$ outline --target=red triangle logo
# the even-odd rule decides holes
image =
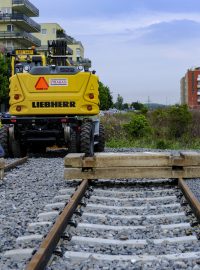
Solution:
[[[49,86],[47,82],[44,77],[40,77],[37,82],[35,86],[35,89],[38,90],[46,90],[50,87]]]

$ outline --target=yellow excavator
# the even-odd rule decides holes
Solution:
[[[82,67],[70,65],[68,59],[66,42],[62,40],[57,40],[47,44],[49,45],[48,56],[38,55],[34,49],[28,50],[17,50],[11,56],[12,74],[10,81],[9,103],[10,107],[9,111],[10,117],[3,117],[2,122],[5,128],[0,130],[0,142],[7,156],[21,157],[26,155],[28,151],[40,153],[46,151],[46,147],[56,145],[59,147],[67,147],[69,152],[76,153],[84,153],[88,156],[94,155],[94,151],[100,152],[104,151],[105,141],[104,129],[99,120],[99,103],[98,78],[94,71],[89,71],[88,66]]]

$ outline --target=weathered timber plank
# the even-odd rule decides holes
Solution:
[[[0,169],[3,169],[5,166],[5,162],[4,158],[0,158]]]
[[[5,162],[4,158],[0,158],[0,179],[3,179],[4,175],[4,172]]]
[[[100,168],[107,167],[138,167],[143,166],[141,167],[148,166],[168,166],[171,164],[170,161],[170,153],[148,152],[139,152],[137,153],[96,153],[94,157],[94,166],[91,166],[92,167]],[[91,163],[91,158],[84,158],[83,161],[83,167],[91,167],[89,166]]]
[[[182,151],[181,153],[180,151],[181,162],[180,160],[180,165],[181,165],[184,166],[200,166],[200,153],[193,151],[192,152],[186,151]],[[179,162],[177,159],[176,165],[179,165],[178,162]]]
[[[183,176],[179,178],[199,178],[200,176],[200,166],[185,166],[183,169],[183,174],[182,174]]]
[[[108,168],[96,168],[92,171],[86,171],[82,172],[82,169],[78,168],[65,168],[64,174],[64,178],[67,179],[99,179],[103,178],[108,179],[131,178],[171,178],[172,176],[171,167],[140,167],[122,167],[113,169],[112,167]]]
[[[82,167],[82,160],[85,155],[84,153],[71,153],[67,155],[66,154],[64,161],[65,168],[66,167]]]
[[[82,168],[89,167],[93,168],[116,167],[138,167],[153,166],[157,167],[180,166],[200,166],[200,153],[183,151],[174,156],[169,153],[163,152],[148,152],[126,153],[95,153],[95,157],[85,157],[83,153],[77,154],[68,154],[65,158],[65,167]]]
[[[162,153],[154,152],[156,153],[148,152],[141,152],[137,153],[95,153],[95,157],[84,157],[84,154],[70,154],[65,157],[65,166],[68,167],[100,167],[98,168],[105,167],[119,167],[119,166],[123,167],[152,166],[167,166],[171,165],[171,157],[170,153]]]
[[[0,179],[2,180],[4,177],[4,169],[0,169]]]
[[[156,178],[154,179],[163,178],[196,178],[200,177],[200,167],[194,166],[192,167],[184,167],[183,170],[173,170],[172,167],[120,167],[113,169],[112,167],[106,168],[96,168],[92,170],[88,171],[84,171],[83,172],[81,168],[65,168],[64,174],[64,178],[69,180],[70,179],[103,179],[101,178],[109,179],[132,178]]]

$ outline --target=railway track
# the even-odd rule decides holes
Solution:
[[[127,182],[102,181],[90,182],[84,179],[67,205],[57,219],[54,225],[25,269],[45,269],[45,264],[50,261],[48,269],[80,269],[83,267],[94,269],[106,266],[113,270],[116,266],[120,269],[133,269],[133,267],[149,267],[149,269],[158,269],[155,267],[169,267],[165,269],[174,269],[172,267],[183,267],[189,263],[194,266],[199,260],[200,256],[200,244],[197,237],[198,226],[194,227],[197,223],[188,206],[176,182],[172,181],[149,181],[142,184]],[[61,189],[53,202],[45,206],[46,212],[46,218],[49,219],[50,212],[57,211],[57,215],[71,195],[72,189]],[[32,232],[37,232],[50,221],[43,221],[40,224],[37,222],[28,225]],[[30,240],[35,238],[32,233],[29,239],[24,237],[18,239],[19,246],[24,247],[29,243],[30,248]],[[33,251],[26,248],[27,253]],[[81,199],[83,196],[86,206]],[[73,220],[70,218],[74,212]],[[75,211],[78,204],[78,211]],[[44,212],[41,216],[45,217]],[[188,193],[188,189],[184,192]],[[123,268],[125,264],[127,268]]]
[[[38,215],[37,219],[27,225],[27,234],[17,238],[17,249],[5,252],[5,257],[20,258],[24,263],[25,270],[46,269],[50,270],[69,269],[191,269],[198,270],[200,262],[200,246],[199,237],[200,227],[189,205],[191,205],[197,217],[199,216],[199,203],[191,192],[183,179],[173,180],[164,179],[150,180],[137,180],[133,179],[113,180],[82,180],[81,185],[60,189],[57,195],[44,207],[44,211]]]

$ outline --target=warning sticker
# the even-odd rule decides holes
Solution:
[[[66,79],[50,79],[49,81],[49,85],[52,86],[68,86],[68,80]]]
[[[39,77],[39,78],[35,86],[35,89],[38,90],[47,90],[49,86],[44,77]]]

